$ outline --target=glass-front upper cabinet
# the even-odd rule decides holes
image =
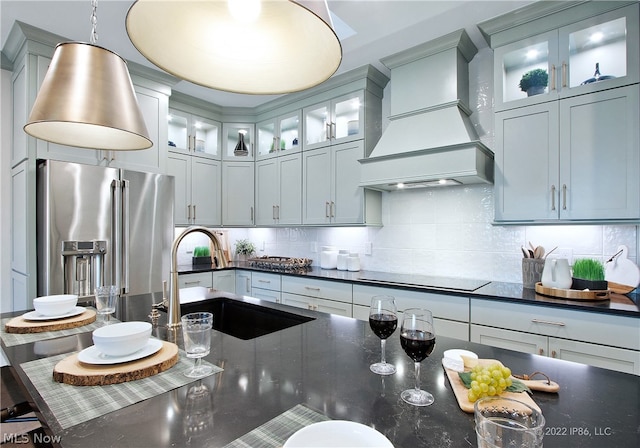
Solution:
[[[638,37],[638,4],[606,13],[519,41],[496,48],[494,57],[496,111],[618,87],[638,82],[639,60],[637,47]]]
[[[355,140],[363,138],[364,132],[364,97],[363,92],[356,92],[303,109],[304,125],[304,150],[312,149]]]
[[[230,160],[239,160],[252,161],[255,159],[254,140],[254,125],[246,123],[224,123],[223,128],[223,136],[222,140],[223,152],[223,159]]]
[[[175,109],[170,109],[168,119],[168,147],[169,151],[189,153],[204,157],[220,159],[220,133],[221,126],[218,122],[202,117],[197,116]]]
[[[298,110],[289,114],[262,122],[257,124],[257,159],[266,158],[276,156],[280,154],[291,153],[300,151],[302,146],[300,141],[301,129],[301,111]]]

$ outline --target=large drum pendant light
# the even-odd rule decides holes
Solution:
[[[332,27],[326,0],[293,1],[288,0],[138,0],[130,7],[126,20],[127,32],[134,46],[150,61],[160,68],[180,78],[203,86],[225,91],[248,94],[281,94],[303,90],[321,83],[335,73],[342,59],[342,50],[340,42]],[[249,6],[257,7],[250,11]]]
[[[125,61],[118,55],[97,45],[78,42],[68,42],[57,45],[52,60],[32,109],[28,122],[24,127],[25,132],[37,138],[64,145],[86,148],[110,150],[136,150],[149,148],[153,145],[138,105],[134,90]],[[94,0],[94,27],[91,40],[95,40],[95,15],[96,1]]]

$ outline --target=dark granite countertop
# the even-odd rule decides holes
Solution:
[[[387,342],[387,360],[395,364],[399,372],[386,378],[369,372],[369,364],[380,359],[380,340],[372,334],[366,322],[235,296],[234,298],[313,317],[314,321],[250,340],[242,340],[213,330],[211,353],[205,359],[224,368],[224,372],[206,378],[201,382],[210,390],[213,426],[195,436],[189,427],[194,420],[185,406],[188,385],[63,430],[20,368],[21,363],[45,356],[34,352],[34,343],[3,347],[19,379],[40,410],[39,415],[51,432],[61,437],[63,447],[170,447],[221,447],[300,403],[306,404],[333,419],[346,419],[372,426],[387,436],[397,448],[476,446],[473,416],[460,411],[440,362],[445,350],[455,348],[472,350],[482,358],[498,358],[515,373],[545,372],[562,386],[559,394],[534,393],[534,398],[541,408],[546,419],[545,447],[636,447],[639,441],[640,383],[637,376],[545,357],[510,351],[438,336],[435,351],[422,365],[422,386],[435,396],[435,404],[420,409],[406,404],[399,397],[400,391],[414,385],[413,364],[401,349],[397,331]],[[121,298],[117,314],[122,320],[147,320],[151,304],[160,300],[159,294]],[[91,333],[76,335],[75,351],[91,345]],[[162,339],[168,337],[163,314],[154,334]]]
[[[338,281],[342,281],[357,284],[380,286],[386,286],[404,289],[466,296],[474,298],[490,300],[502,300],[516,303],[555,307],[584,311],[621,315],[640,318],[640,293],[637,289],[627,295],[611,294],[610,300],[600,301],[588,301],[566,300],[549,297],[538,294],[532,289],[523,288],[522,284],[473,279],[463,279],[448,277],[422,276],[415,276],[404,274],[397,274],[375,271],[364,271],[354,272],[322,269],[316,266],[303,270],[292,271],[272,270],[250,266],[248,263],[232,263],[227,269],[240,269]],[[179,274],[185,274],[218,270],[213,266],[198,266],[184,265],[179,267]],[[430,281],[434,284],[447,285],[452,287],[425,287],[417,286],[413,283],[416,279]],[[469,285],[483,285],[472,291],[459,289]]]

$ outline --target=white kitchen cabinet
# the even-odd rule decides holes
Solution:
[[[394,297],[399,314],[399,324],[401,320],[403,311],[409,308],[421,308],[430,310],[433,314],[435,331],[437,335],[445,336],[469,341],[469,298],[464,297],[391,288],[355,284],[353,288],[354,317],[368,321],[369,310],[371,298],[376,295],[389,295]]]
[[[275,303],[282,303],[281,284],[281,276],[277,274],[261,272],[253,272],[251,276],[251,296],[263,300]]]
[[[255,182],[254,175],[255,167],[254,162],[232,161],[222,161],[222,221],[223,225],[239,226],[249,226],[255,223],[254,200],[255,195],[254,188]]]
[[[221,159],[220,148],[220,143],[222,131],[220,123],[212,119],[186,112],[174,106],[169,109],[168,122],[168,147],[169,151],[195,154],[201,157],[217,159]]]
[[[245,161],[252,161],[255,159],[254,136],[254,124],[246,123],[223,123],[221,148],[223,160]],[[246,148],[246,153],[235,150],[242,134]]]
[[[640,156],[637,149],[640,142],[640,134],[638,123],[640,119],[639,85],[628,86],[496,113],[496,132],[495,217],[496,222],[562,220],[627,220],[640,218],[640,182],[637,173],[640,168]]]
[[[167,166],[167,174],[175,176],[174,218],[176,225],[190,225],[195,224],[209,226],[221,225],[221,162],[213,159],[198,157],[187,154],[170,151],[168,155]]]
[[[352,294],[352,285],[349,283],[282,275],[282,303],[284,304],[312,310],[352,317],[352,307],[353,303]]]
[[[364,144],[362,140],[303,152],[303,211],[302,222],[309,225],[330,224],[360,224],[381,225],[381,193],[359,187],[361,166],[358,160],[364,157]]]
[[[257,133],[257,142],[256,159],[258,160],[301,151],[302,143],[300,140],[302,127],[301,112],[299,109],[290,113],[274,118],[263,121],[256,125]]]
[[[518,351],[550,356],[596,366],[640,374],[640,330],[636,318],[531,305],[475,299],[471,299],[470,313],[471,333],[471,341]]]
[[[299,153],[278,156],[270,159],[256,161],[255,167],[256,173],[255,212],[255,219],[256,225],[300,225],[302,221],[302,157]]]
[[[243,296],[252,296],[252,272],[245,270],[239,270],[235,269],[235,294]]]
[[[235,294],[236,290],[236,276],[234,270],[223,270],[219,271],[212,271],[212,288],[217,290]]]
[[[495,109],[499,111],[628,85],[639,82],[639,61],[637,48],[638,36],[638,5],[630,2],[590,2],[568,8],[559,4],[557,9],[540,4],[531,5],[500,17],[483,22],[479,26],[494,49],[494,73]],[[518,87],[522,74],[537,68],[546,70],[549,75],[549,82],[544,94],[529,96]],[[594,77],[596,63],[600,64],[600,74],[612,77],[589,83],[584,82]]]
[[[178,276],[178,286],[181,290],[182,288],[201,287],[209,288],[213,287],[212,272],[208,270],[208,272],[193,273],[187,274],[182,274]]]

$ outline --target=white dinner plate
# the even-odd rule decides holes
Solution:
[[[465,356],[471,358],[478,359],[478,355],[473,352],[461,349],[452,349],[445,351],[443,356],[442,363],[445,368],[455,371],[460,372],[464,372],[464,364],[463,360],[460,356]]]
[[[141,349],[131,354],[124,356],[112,356],[106,355],[100,352],[95,345],[89,347],[78,353],[78,360],[86,364],[103,365],[118,364],[137,360],[154,354],[162,348],[162,341],[158,339],[149,339],[147,345]]]
[[[283,448],[355,448],[359,447],[380,448],[393,448],[392,444],[383,434],[368,426],[356,422],[337,420],[331,420],[312,424],[301,429],[295,433],[284,443]]]
[[[77,306],[66,313],[59,315],[43,315],[36,311],[31,311],[24,314],[21,316],[26,320],[38,321],[51,320],[55,320],[72,317],[76,316],[83,313],[87,309],[81,306]]]

